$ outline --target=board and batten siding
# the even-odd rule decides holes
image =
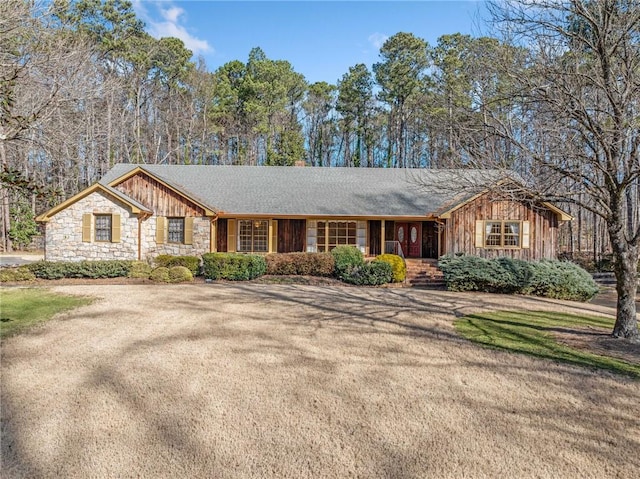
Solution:
[[[527,203],[522,202],[499,200],[492,200],[490,195],[484,195],[452,212],[450,217],[446,221],[444,236],[445,254],[463,253],[488,258],[504,256],[525,260],[552,259],[556,258],[557,250],[557,238],[558,218],[554,212],[544,207],[533,207]],[[529,248],[480,248],[476,246],[477,221],[492,221],[490,220],[505,221],[509,220],[529,222]]]
[[[116,186],[117,189],[132,198],[143,204],[152,210],[156,216],[167,217],[172,217],[205,216],[204,209],[185,198],[151,177],[143,173],[139,173],[125,180]]]

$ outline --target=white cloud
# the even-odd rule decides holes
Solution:
[[[380,49],[384,43],[389,37],[390,36],[378,32],[371,34],[368,38],[368,40],[375,48]]]
[[[164,2],[154,2],[156,8],[161,18],[151,14],[141,1],[134,1],[133,4],[134,9],[140,18],[145,21],[148,33],[155,38],[174,37],[182,40],[186,47],[196,55],[209,52],[214,52],[212,46],[205,40],[198,38],[190,33],[185,24],[186,18],[184,9]],[[150,2],[146,2],[148,6]]]

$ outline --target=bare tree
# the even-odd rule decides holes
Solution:
[[[483,105],[490,114],[486,117],[485,127],[494,135],[507,140],[514,146],[518,159],[504,158],[511,168],[515,167],[532,185],[528,193],[540,199],[576,205],[604,221],[614,256],[614,269],[617,281],[617,317],[612,336],[639,341],[635,299],[638,280],[638,264],[640,244],[640,222],[638,218],[638,190],[640,178],[640,2],[635,0],[509,0],[491,4],[492,15],[504,38],[528,53],[523,70],[508,70],[512,87],[508,99],[512,105],[509,116],[491,114],[497,110],[490,105]]]

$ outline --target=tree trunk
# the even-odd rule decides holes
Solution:
[[[638,273],[637,268],[639,256],[639,250],[637,246],[630,245],[621,237],[615,238],[611,235],[613,251],[614,251],[614,268],[617,284],[616,283],[617,297],[617,312],[616,321],[612,335],[615,337],[629,339],[635,341],[640,341],[640,334],[638,328],[636,304],[635,300],[638,283]],[[620,237],[622,233],[620,230]]]

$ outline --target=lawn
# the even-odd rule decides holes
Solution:
[[[594,329],[606,332],[613,330],[614,318],[594,316],[585,316],[554,312],[539,312],[492,311],[462,317],[455,321],[456,330],[467,339],[486,346],[540,357],[583,366],[610,370],[614,372],[640,378],[640,365],[609,357],[594,354],[559,343],[553,333],[565,330],[575,330]]]
[[[51,318],[57,313],[91,303],[90,298],[57,294],[41,289],[24,288],[16,289],[10,289],[2,288],[0,292],[0,337],[4,337]]]

